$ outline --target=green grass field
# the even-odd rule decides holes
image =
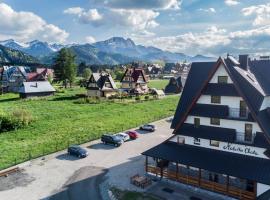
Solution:
[[[77,98],[76,94],[86,93],[84,89],[73,88],[64,93],[59,93],[54,96],[47,99],[23,100],[18,99],[18,95],[12,94],[6,94],[0,97],[0,109],[9,112],[17,108],[23,108],[29,110],[32,114],[34,118],[34,122],[29,126],[15,131],[0,133],[0,169],[22,162],[26,160],[54,152],[66,148],[69,144],[84,143],[99,138],[101,134],[108,132],[116,132],[137,126],[143,123],[154,121],[174,114],[179,97],[174,96],[170,96],[161,100],[147,101],[139,103],[123,103],[103,102],[99,104],[76,104]]]
[[[148,85],[150,88],[163,89],[164,89],[169,82],[169,80],[158,79],[156,80],[150,80]]]

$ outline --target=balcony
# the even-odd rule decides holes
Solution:
[[[255,139],[256,134],[253,134],[253,133],[249,135],[244,133],[237,132],[236,135],[236,142],[251,144],[254,142],[254,137]]]
[[[249,115],[249,113],[248,109],[244,109],[234,108],[229,107],[229,118],[236,119],[248,119]]]

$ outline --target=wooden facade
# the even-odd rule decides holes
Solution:
[[[218,182],[207,180],[202,177],[202,173],[203,169],[198,169],[198,173],[197,176],[192,175],[188,175],[182,172],[180,167],[178,166],[181,164],[176,163],[176,168],[175,170],[171,170],[166,167],[158,167],[157,165],[149,164],[148,159],[149,159],[146,155],[145,169],[147,173],[164,178],[165,178],[185,184],[190,185],[218,193],[242,200],[255,200],[256,198],[256,182],[253,182],[253,186],[254,190],[252,191],[245,190],[232,185],[230,183],[229,175],[222,175],[226,177],[226,182],[223,184],[218,183]]]

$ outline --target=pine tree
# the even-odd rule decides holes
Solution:
[[[77,70],[77,66],[75,63],[75,56],[71,51],[70,49],[64,48],[60,50],[55,60],[54,65],[55,75],[57,79],[57,80],[65,82],[64,83],[65,88],[67,88],[67,85],[69,82],[70,88],[75,79]]]

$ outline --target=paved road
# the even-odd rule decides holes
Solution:
[[[19,183],[11,182],[5,183],[8,184],[5,191],[0,191],[0,200],[35,200],[52,198],[56,200],[60,199],[77,200],[73,198],[77,194],[84,195],[82,191],[94,190],[89,193],[85,194],[85,198],[92,194],[97,195],[94,191],[98,191],[96,187],[100,181],[99,176],[100,172],[99,169],[109,169],[108,177],[112,180],[113,184],[118,185],[121,187],[131,187],[129,180],[130,175],[137,172],[144,173],[144,158],[141,153],[150,148],[162,142],[172,135],[172,131],[170,128],[170,124],[165,119],[154,123],[157,127],[157,131],[150,133],[142,133],[137,140],[124,143],[121,147],[117,148],[112,146],[104,145],[98,140],[82,145],[84,147],[88,150],[89,156],[84,159],[79,159],[67,155],[65,151],[60,152],[46,156],[44,159],[39,158],[25,164],[24,173],[31,177],[31,181],[25,182],[24,181],[27,177],[23,176]],[[95,166],[96,168],[94,171],[91,166]],[[92,180],[93,175],[98,177]],[[1,179],[0,184],[2,184]]]
[[[69,179],[65,185],[58,191],[57,191],[52,195],[45,199],[54,200],[100,200],[102,199],[100,195],[99,186],[102,182],[104,179],[104,175],[109,171],[103,168],[95,167],[83,167],[75,172]]]

